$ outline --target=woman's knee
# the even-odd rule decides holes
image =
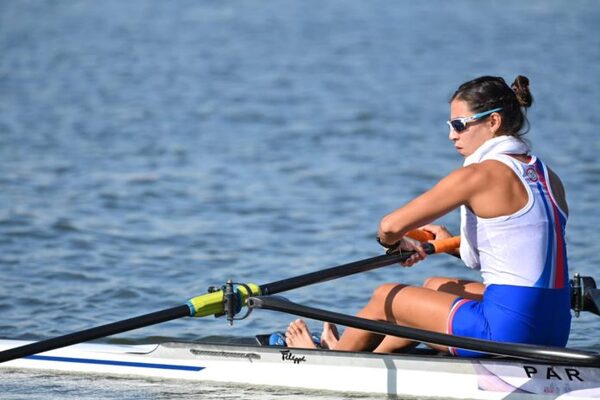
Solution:
[[[378,314],[383,313],[387,305],[392,301],[394,296],[403,288],[407,286],[395,283],[386,283],[377,287],[373,292],[370,300],[367,306],[368,309],[375,310]]]
[[[424,281],[423,287],[428,289],[453,294],[462,297],[475,300],[481,300],[485,287],[482,283],[462,279],[445,277],[430,277]]]
[[[454,280],[453,278],[443,277],[430,277],[425,280],[425,281],[423,285],[424,288],[427,288],[433,290],[439,291],[440,287],[450,281]]]
[[[372,295],[372,300],[384,300],[388,298],[392,292],[398,291],[403,287],[405,287],[405,285],[394,283],[386,283],[377,287],[374,291]]]

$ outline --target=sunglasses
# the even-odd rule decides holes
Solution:
[[[454,130],[455,132],[459,133],[467,129],[467,124],[481,119],[488,116],[493,113],[503,109],[500,107],[483,112],[472,115],[472,116],[453,119],[453,120],[446,121],[450,128]]]

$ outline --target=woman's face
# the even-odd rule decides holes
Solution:
[[[450,129],[449,138],[453,143],[457,151],[464,157],[471,155],[476,150],[486,141],[494,137],[497,126],[494,118],[483,118],[483,119],[470,122],[466,125],[466,129],[458,133],[454,129]],[[455,99],[450,103],[450,120],[458,118],[468,117],[474,114],[470,109],[467,103],[463,100]]]

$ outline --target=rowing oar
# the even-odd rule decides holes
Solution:
[[[384,335],[390,335],[422,342],[454,347],[496,355],[507,356],[543,362],[564,363],[571,365],[594,367],[600,367],[600,353],[572,349],[512,343],[503,343],[445,334],[409,327],[397,325],[387,322],[371,320],[301,305],[277,296],[261,296],[248,298],[248,307],[265,309],[292,314],[311,319],[325,321],[372,332]]]
[[[192,298],[184,304],[163,310],[116,322],[17,347],[0,352],[0,363],[52,350],[59,348],[153,325],[184,317],[201,317],[213,315],[217,316],[225,314],[231,322],[234,316],[245,303],[248,297],[273,294],[358,273],[372,270],[407,260],[415,252],[406,252],[382,255],[286,279],[259,286],[254,284],[235,285],[230,281],[221,289],[210,290],[208,293]],[[459,236],[453,238],[423,243],[423,247],[426,253],[431,254],[448,252],[458,247],[460,240]]]

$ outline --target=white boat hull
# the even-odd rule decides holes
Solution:
[[[392,355],[289,349],[275,347],[211,344],[168,343],[159,345],[126,345],[80,344],[1,364],[2,368],[21,368],[115,375],[129,375],[162,378],[235,383],[345,392],[390,394],[404,396],[480,399],[501,399],[505,398],[518,399],[550,398],[555,399],[600,398],[600,368],[594,368],[544,364],[514,360],[488,359],[463,359],[443,356],[411,354]],[[23,345],[27,342],[0,340],[0,350]]]

